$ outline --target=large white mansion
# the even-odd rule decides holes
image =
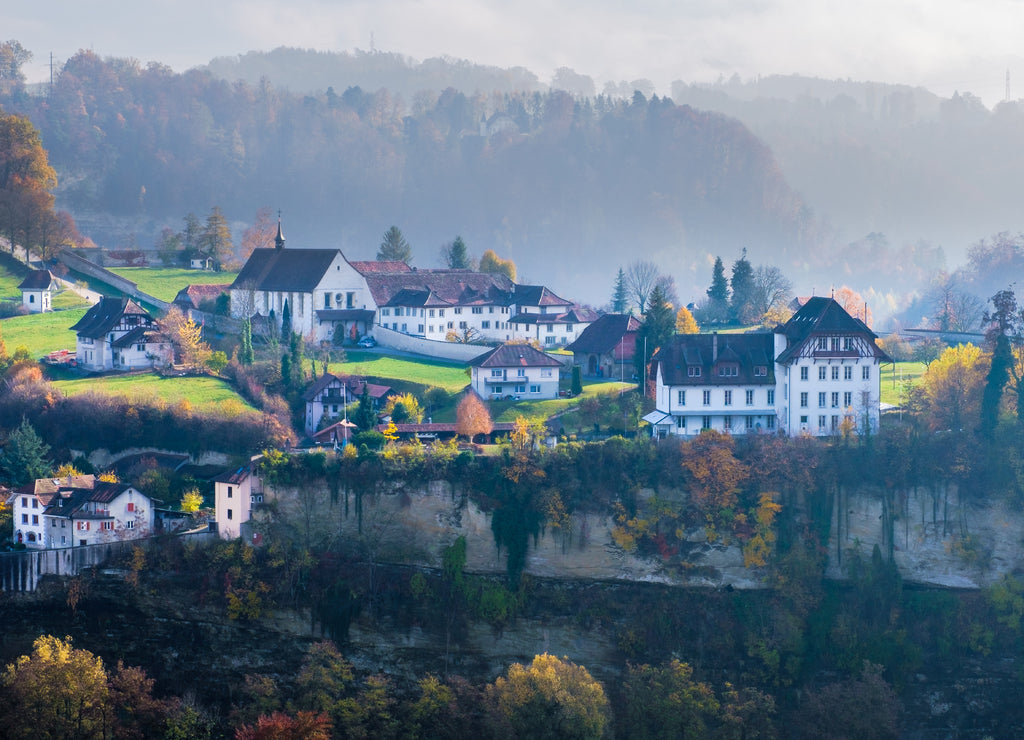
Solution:
[[[821,436],[835,434],[844,429],[863,433],[877,430],[879,418],[880,365],[892,361],[876,344],[876,335],[832,298],[816,297],[809,299],[788,322],[771,333],[678,335],[652,359],[652,372],[656,374],[656,410],[645,417],[658,436],[694,435],[708,429],[734,434],[764,431]]]

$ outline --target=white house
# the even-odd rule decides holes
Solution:
[[[253,511],[264,503],[264,488],[262,480],[258,474],[258,462],[261,456],[256,456],[248,463],[219,475],[214,479],[215,493],[215,516],[220,536],[226,540],[241,537],[243,525],[250,521]]]
[[[49,478],[39,479],[20,487],[11,493],[7,501],[12,511],[14,541],[32,549],[42,549],[53,546],[47,541],[48,530],[45,525],[44,514],[52,499],[62,491],[66,493],[78,489],[92,489],[95,479],[91,474],[82,476],[68,476],[61,478]]]
[[[130,298],[103,297],[70,329],[77,334],[76,349],[76,359],[78,366],[88,370],[123,370],[158,366],[170,361],[172,349],[169,339],[160,333],[155,320],[146,310]]]
[[[18,287],[22,291],[23,305],[30,313],[48,312],[52,310],[51,301],[51,293],[56,280],[48,270],[31,270]]]
[[[124,483],[109,483],[93,480],[91,486],[75,487],[62,487],[51,497],[43,516],[46,548],[74,547],[141,538],[153,534],[155,505],[147,495]]]
[[[352,376],[335,376],[327,372],[310,385],[302,396],[306,404],[305,423],[304,427],[306,434],[312,436],[320,429],[322,420],[327,419],[332,422],[337,422],[353,414],[365,388],[375,409],[379,409],[381,402],[393,392],[389,386],[367,383],[363,379]]]
[[[836,434],[845,428],[862,433],[877,430],[879,415],[880,363],[891,361],[875,343],[876,337],[864,323],[852,317],[832,298],[812,298],[786,323],[771,333],[678,335],[651,360],[656,379],[656,410],[645,417],[658,436],[697,434],[707,429],[733,434],[780,431],[790,435],[809,434],[817,436]]]
[[[443,342],[451,332],[463,337],[505,342],[518,339],[536,339],[543,344],[564,345],[574,340],[596,317],[590,310],[578,308],[542,286],[519,286],[505,276],[462,270],[412,268],[400,261],[348,261],[339,250],[286,249],[279,222],[274,249],[255,249],[231,287],[231,314],[238,318],[273,315],[278,326],[286,303],[294,330],[321,339],[353,341],[372,331],[374,324],[399,332]]]
[[[526,343],[503,344],[471,361],[471,385],[478,395],[487,400],[498,400],[509,397],[531,400],[552,399],[558,397],[559,373],[563,363]]]

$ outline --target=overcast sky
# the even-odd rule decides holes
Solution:
[[[59,63],[84,47],[102,56],[133,57],[143,62],[160,61],[180,72],[218,57],[285,46],[334,51],[369,50],[372,41],[378,50],[401,53],[420,60],[442,54],[500,67],[525,66],[547,83],[557,67],[566,66],[594,78],[599,91],[606,80],[652,79],[659,94],[669,94],[672,80],[707,82],[736,73],[745,79],[768,74],[798,74],[921,85],[943,96],[969,90],[990,106],[1004,99],[1007,68],[1011,75],[1011,98],[1024,98],[1024,0],[631,0],[298,0],[48,0],[44,2],[6,2],[0,9],[0,38],[18,40],[35,55],[26,72],[33,81],[46,79],[50,52]]]

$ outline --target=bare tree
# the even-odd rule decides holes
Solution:
[[[641,313],[645,312],[648,299],[652,290],[658,282],[660,275],[658,267],[653,262],[638,260],[629,264],[625,272],[626,288],[629,298],[637,307]]]
[[[985,305],[983,301],[968,291],[958,277],[942,272],[937,276],[926,298],[931,307],[933,327],[942,331],[959,332],[969,332],[980,327],[984,313]]]
[[[762,265],[755,269],[752,275],[750,290],[750,303],[758,318],[762,317],[771,309],[780,307],[788,301],[792,294],[793,290],[791,281],[785,277],[779,267]]]

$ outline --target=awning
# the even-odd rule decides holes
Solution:
[[[653,426],[666,425],[671,425],[674,423],[670,414],[655,410],[641,418]]]

